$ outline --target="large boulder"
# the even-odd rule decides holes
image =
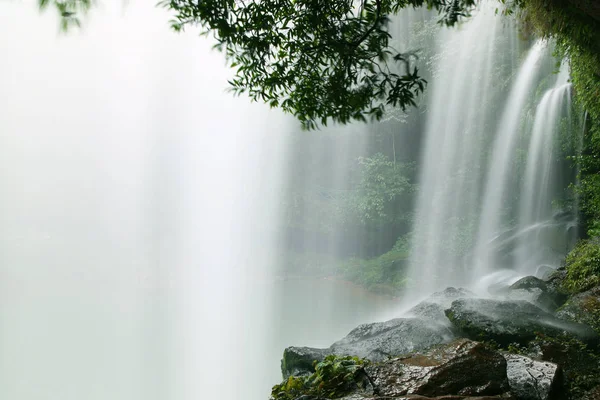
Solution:
[[[416,353],[369,366],[365,369],[373,385],[375,394],[395,398],[406,395],[419,395],[431,397],[447,395],[471,396],[498,395],[507,392],[509,387],[507,377],[507,363],[504,357],[496,351],[483,344],[466,339],[458,339],[450,343],[438,346],[426,351]]]
[[[447,317],[466,337],[476,340],[492,340],[503,346],[507,346],[512,343],[526,344],[535,338],[538,333],[543,335],[554,336],[566,335],[577,339],[589,344],[597,344],[599,338],[597,333],[587,325],[580,324],[562,320],[526,301],[508,301],[472,298],[455,300],[446,312]]]
[[[475,293],[469,290],[464,288],[459,288],[449,287],[442,291],[433,293],[428,299],[429,302],[436,303],[445,306],[447,309],[455,299],[466,298],[476,297]]]
[[[526,300],[536,305],[546,311],[552,312],[562,305],[566,299],[566,296],[553,287],[548,286],[548,284],[542,280],[533,276],[529,276],[522,278],[509,287],[504,294],[505,298],[512,300]]]
[[[281,361],[281,366],[282,374],[285,380],[292,375],[299,376],[306,375],[314,372],[314,368],[313,363],[316,361],[321,361],[329,354],[331,354],[328,349],[319,349],[307,347],[289,347],[284,350],[283,357]]]
[[[385,322],[364,324],[352,330],[347,336],[330,347],[330,352],[339,355],[351,355],[377,362],[393,357],[408,353],[425,349],[437,344],[448,342],[455,337],[449,329],[431,321],[415,318],[397,318]]]
[[[586,324],[600,332],[600,287],[596,287],[588,291],[576,295],[572,297],[557,311],[556,316],[565,320]]]
[[[455,299],[475,297],[475,294],[467,289],[460,288],[449,287],[442,291],[434,293],[430,296],[410,309],[405,313],[409,316],[430,320],[442,325],[451,326],[450,322],[446,317],[444,311],[448,308]]]
[[[545,400],[558,399],[561,379],[559,366],[554,363],[539,361],[520,355],[507,353],[503,355],[507,361],[507,376],[511,391],[518,400]]]
[[[454,338],[452,331],[446,326],[442,326],[432,321],[415,318],[398,318],[383,322],[363,324],[355,328],[344,338],[325,349],[318,349],[306,347],[290,347],[285,349],[281,365],[284,378],[294,375],[304,375],[314,372],[313,361],[320,361],[330,354],[355,356],[377,362],[396,356],[425,349],[437,344],[448,342]]]

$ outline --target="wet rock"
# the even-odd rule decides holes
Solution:
[[[528,276],[523,278],[522,278],[510,286],[506,294],[506,297],[511,300],[526,300],[549,312],[556,310],[561,305],[566,301],[566,295],[552,287],[542,280],[533,276]]]
[[[465,336],[475,340],[493,340],[504,347],[512,343],[526,344],[535,338],[537,333],[550,336],[559,336],[564,334],[590,344],[596,344],[599,338],[597,333],[587,325],[561,320],[526,301],[519,300],[515,301],[508,301],[485,299],[460,299],[454,301],[449,309],[444,312],[450,320]]]
[[[440,323],[450,326],[451,325],[444,312],[447,307],[437,303],[427,302],[429,301],[423,301],[407,311],[407,314],[414,317],[426,319]]]
[[[443,326],[428,320],[413,318],[399,318],[384,322],[372,323],[360,325],[354,329],[344,338],[326,349],[320,349],[305,347],[290,347],[285,350],[281,364],[282,374],[284,378],[294,375],[304,375],[314,372],[313,362],[320,361],[330,354],[355,356],[377,362],[396,356],[428,348],[434,345],[447,342],[453,339],[454,335],[448,326]]]
[[[542,280],[533,276],[527,276],[520,279],[510,286],[511,289],[526,289],[524,290],[536,288],[546,291],[548,290],[547,283]]]
[[[314,361],[322,361],[328,354],[332,354],[328,350],[305,347],[289,347],[284,350],[283,358],[281,361],[281,366],[282,374],[285,380],[292,375],[298,376],[310,374],[314,372],[314,367],[313,365]]]
[[[475,293],[474,293],[469,290],[464,288],[459,288],[449,287],[442,291],[433,293],[428,299],[427,301],[433,303],[439,304],[445,306],[447,309],[455,299],[466,298],[476,297]]]
[[[382,397],[378,396],[373,396],[365,397],[358,395],[354,395],[343,398],[339,400],[518,400],[509,393],[507,394],[495,396],[470,396],[448,395],[432,397],[423,396],[419,395],[405,395],[398,397],[391,398],[386,396]]]
[[[454,338],[454,334],[446,327],[442,327],[438,324],[428,320],[413,318],[398,318],[386,322],[363,324],[352,330],[346,337],[332,345],[329,350],[332,354],[357,356],[376,362],[382,361],[386,359],[411,352],[425,349],[437,344],[448,342]]]
[[[563,289],[563,284],[567,276],[567,272],[565,267],[562,267],[555,270],[545,281],[546,285],[551,289],[565,296],[569,294]]]
[[[431,320],[443,325],[447,326],[451,325],[445,315],[444,310],[448,308],[454,300],[461,298],[468,298],[475,297],[475,294],[467,289],[461,288],[448,287],[444,291],[436,292],[423,301],[407,311],[407,315]]]
[[[590,326],[600,332],[600,286],[587,291],[576,295],[572,297],[556,312],[556,316],[565,320],[589,325]]]
[[[541,265],[536,268],[535,276],[543,280],[548,280],[551,276],[556,270],[556,268],[550,265]]]
[[[532,288],[530,289],[516,289],[510,290],[502,297],[507,300],[523,300],[531,303],[537,306],[543,310],[547,312],[552,312],[558,308],[560,303],[558,302],[551,296],[546,292],[538,288]]]
[[[506,353],[504,356],[507,361],[507,375],[511,391],[519,400],[547,400],[557,398],[560,382],[560,370],[557,364],[540,361],[536,361],[524,356]]]
[[[450,343],[437,346],[429,350],[390,360],[366,367],[365,371],[370,378],[377,396],[396,398],[410,394],[432,397],[448,395],[469,396],[491,396],[503,394],[508,391],[507,370],[507,363],[502,355],[483,344],[466,339],[458,339]]]

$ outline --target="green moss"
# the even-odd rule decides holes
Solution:
[[[567,290],[575,293],[584,291],[600,285],[600,241],[596,240],[584,240],[579,242],[576,246],[568,255],[566,259],[567,276],[563,284]]]
[[[324,398],[333,399],[342,397],[359,388],[364,388],[366,384],[365,380],[364,367],[369,362],[366,360],[348,356],[344,357],[330,355],[320,362],[315,362],[315,372],[309,376],[300,376],[302,377],[291,376],[280,384],[272,387],[271,400],[293,400],[303,395],[314,396],[318,398]]]

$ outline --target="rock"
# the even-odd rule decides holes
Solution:
[[[590,326],[597,331],[600,331],[600,286],[576,295],[572,297],[557,311],[556,315],[557,317],[565,320],[589,325]]]
[[[428,348],[434,345],[447,342],[453,339],[454,335],[448,326],[443,326],[431,321],[414,318],[399,318],[388,321],[361,325],[354,329],[344,338],[326,349],[320,349],[305,347],[290,347],[285,349],[281,364],[282,374],[284,379],[292,375],[304,375],[314,372],[313,362],[323,360],[328,354],[357,356],[361,358],[365,358],[375,362],[382,361],[392,357]]]
[[[536,269],[535,276],[540,279],[545,280],[549,279],[551,276],[556,270],[556,268],[550,265],[539,265]]]
[[[445,307],[449,307],[454,300],[461,298],[467,298],[476,297],[475,293],[474,293],[469,290],[464,288],[459,288],[449,287],[444,290],[440,292],[435,292],[428,298],[428,302],[435,303],[439,304]]]
[[[549,288],[564,295],[568,295],[563,288],[563,284],[567,276],[567,272],[565,267],[562,267],[555,270],[545,281],[545,282]]]
[[[442,323],[448,326],[451,325],[444,312],[447,307],[437,303],[432,303],[427,301],[423,301],[407,311],[407,315],[414,317],[431,320],[437,323]]]
[[[372,396],[364,397],[359,395],[355,395],[344,397],[338,400],[517,400],[511,394],[507,393],[507,394],[495,396],[461,396],[453,395],[443,396],[429,397],[418,395],[406,395],[398,397],[392,398],[388,397]],[[316,400],[315,398],[310,400]]]
[[[508,301],[519,300],[523,300],[531,303],[537,306],[547,312],[552,312],[558,308],[560,304],[551,296],[546,292],[538,288],[533,288],[529,289],[509,289],[507,293],[501,297]]]
[[[533,276],[527,276],[520,279],[514,283],[509,287],[512,289],[526,289],[524,290],[536,288],[546,291],[548,290],[547,283],[542,280]]]
[[[328,350],[324,349],[318,349],[306,347],[289,347],[284,350],[283,357],[281,361],[281,367],[283,378],[286,379],[292,375],[298,376],[310,374],[315,371],[313,365],[314,361],[322,361],[328,354],[332,354]]]
[[[346,337],[332,345],[329,350],[332,354],[357,356],[376,362],[411,352],[425,349],[437,344],[448,342],[454,338],[453,332],[449,329],[431,321],[414,318],[398,318],[385,322],[365,324],[359,326],[350,332]]]
[[[597,333],[588,326],[559,319],[528,302],[520,300],[508,301],[472,298],[455,300],[445,313],[453,324],[467,337],[476,340],[492,340],[505,347],[512,343],[517,343],[525,345],[536,337],[536,333],[552,336],[559,336],[565,334],[589,344],[597,344],[599,338]]]
[[[507,378],[507,363],[503,356],[484,344],[466,339],[458,339],[450,343],[437,346],[427,351],[414,353],[408,356],[393,359],[366,367],[365,370],[374,387],[374,392],[379,396],[397,397],[411,394],[431,397],[449,395],[470,396],[499,395],[505,393],[509,388]]]
[[[546,362],[532,360],[531,358],[514,354],[506,353],[504,356],[507,362],[507,376],[511,391],[519,400],[544,400],[555,399],[558,393],[560,382],[560,370],[557,364]]]
[[[536,305],[546,311],[552,312],[558,308],[566,299],[565,295],[550,287],[541,279],[531,276],[522,278],[510,286],[505,293],[504,297],[509,300],[523,300],[528,301]]]
[[[444,310],[448,308],[454,300],[461,298],[466,298],[475,297],[475,294],[467,289],[461,288],[448,287],[443,291],[434,293],[426,299],[407,311],[407,315],[434,321],[439,324],[446,326],[451,326],[450,322],[445,315]]]

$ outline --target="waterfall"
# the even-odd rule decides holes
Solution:
[[[481,208],[477,238],[474,253],[474,265],[471,271],[472,282],[497,268],[496,261],[491,250],[490,244],[503,228],[502,219],[507,191],[508,178],[511,173],[512,159],[520,121],[528,97],[533,90],[542,57],[546,48],[544,43],[540,41],[535,44],[520,68],[519,72],[508,97],[498,127],[492,149],[491,159],[488,165],[488,171],[486,175],[486,183]]]
[[[540,236],[549,225],[554,226],[557,222],[552,221],[552,208],[550,202],[553,198],[556,191],[552,184],[554,180],[554,148],[560,125],[560,118],[565,108],[570,111],[570,90],[571,86],[568,82],[568,66],[564,62],[556,80],[555,85],[544,94],[536,109],[527,154],[527,161],[520,196],[520,206],[518,222],[518,232],[523,232],[518,241],[516,264],[516,269],[525,274],[535,274],[537,267],[544,262],[550,262],[547,256],[548,250],[543,245]]]
[[[225,92],[230,72],[224,66],[223,55],[211,50],[211,44],[192,33],[180,35],[170,32],[165,11],[146,1],[130,3],[124,11],[117,2],[103,2],[80,31],[66,36],[57,33],[57,20],[50,15],[41,16],[33,2],[0,2],[0,15],[3,37],[14,36],[15,40],[3,41],[0,68],[2,119],[0,123],[0,327],[0,399],[57,400],[63,400],[265,399],[270,386],[279,379],[278,363],[282,348],[272,348],[270,287],[277,239],[275,232],[286,153],[285,132],[291,121],[280,113]]]
[[[461,269],[463,255],[453,253],[454,239],[461,235],[468,236],[468,232],[462,232],[463,227],[474,224],[473,214],[480,191],[481,171],[479,166],[483,163],[486,138],[482,134],[489,126],[491,117],[490,104],[495,95],[494,84],[491,78],[500,49],[508,51],[510,44],[505,42],[507,36],[490,3],[485,3],[470,20],[458,29],[444,29],[438,37],[437,50],[441,55],[429,87],[428,114],[424,147],[421,158],[420,191],[417,201],[412,254],[410,262],[410,278],[423,294],[444,285],[460,283],[464,278],[464,273]]]

